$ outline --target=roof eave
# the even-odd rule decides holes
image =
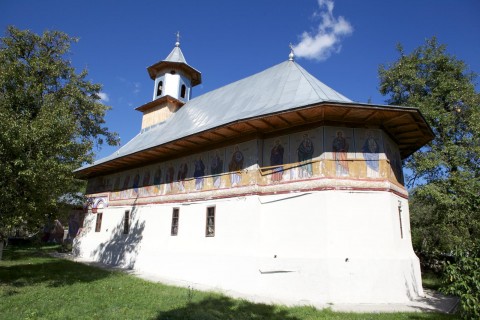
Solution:
[[[402,159],[406,158],[434,138],[433,132],[421,113],[417,108],[396,106],[388,106],[365,104],[326,101],[277,112],[248,118],[240,119],[211,128],[206,129],[187,136],[148,148],[91,166],[79,169],[74,172],[76,176],[83,179],[115,171],[137,166],[182,154],[182,152],[191,152],[232,139],[240,139],[250,134],[267,134],[284,130],[292,130],[311,124],[359,126],[366,127],[371,126],[378,127],[387,132],[399,146]]]
[[[147,66],[147,70],[151,79],[154,80],[158,74],[166,69],[173,68],[179,69],[183,71],[190,77],[191,81],[192,87],[197,85],[202,82],[201,76],[201,72],[200,72],[187,64],[180,62],[160,61],[148,67]]]

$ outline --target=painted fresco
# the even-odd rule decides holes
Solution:
[[[189,170],[192,170],[192,164],[189,158],[182,158],[178,161],[176,171],[176,177],[175,181],[174,186],[176,186],[176,191],[179,192],[185,192],[186,190],[186,181],[189,174]]]
[[[324,177],[334,178],[375,179],[386,178],[403,185],[402,165],[398,148],[394,142],[379,129],[332,127],[321,127],[319,128],[261,140],[253,140],[140,168],[89,180],[87,191],[90,194],[110,191],[110,200],[121,200],[206,191],[259,184],[273,184]],[[259,159],[261,164],[260,171],[258,164]]]
[[[165,178],[163,194],[168,194],[174,191],[175,170],[175,163],[172,161],[167,161],[169,162],[165,163],[165,167],[164,174]]]
[[[263,146],[263,167],[268,169],[269,177],[269,182],[273,183],[277,183],[285,179],[288,173],[285,169],[283,165],[290,162],[289,155],[289,136],[282,136],[264,140]]]
[[[376,129],[372,129],[356,128],[354,131],[355,136],[356,154],[356,159],[365,160],[359,163],[362,167],[360,168],[362,177],[373,178],[373,179],[382,177],[381,170],[380,160],[385,158],[383,152],[383,143],[381,130]]]
[[[290,180],[310,178],[319,174],[319,168],[314,165],[315,160],[320,159],[323,153],[324,148],[323,143],[323,128],[318,128],[320,129],[306,131],[293,134],[290,137],[291,144],[290,147],[290,158],[292,163],[296,163],[298,165],[293,166],[290,171]]]
[[[206,167],[203,159],[201,156],[197,156],[194,161],[194,171],[193,175],[195,180],[195,190],[199,191],[203,189],[204,185],[204,177],[206,174]]]
[[[213,188],[217,189],[225,187],[225,182],[222,178],[222,174],[223,174],[225,169],[224,165],[225,161],[225,149],[223,148],[209,152],[208,157],[208,174],[212,176],[210,180]]]
[[[384,143],[385,154],[390,164],[390,169],[389,167],[390,175],[389,174],[390,180],[394,180],[403,185],[404,183],[402,163],[399,151],[396,145],[388,136],[384,135],[385,136]]]
[[[256,183],[255,176],[245,174],[248,168],[257,164],[257,155],[256,140],[251,141],[239,144],[235,144],[234,146],[226,148],[226,153],[227,169],[229,173],[229,186],[234,187],[243,185],[247,185]]]
[[[326,168],[328,176],[345,177],[354,176],[355,171],[353,167],[351,167],[352,161],[355,157],[355,148],[353,130],[352,128],[336,127],[325,127],[325,143],[326,159],[332,160],[334,161],[328,161]]]

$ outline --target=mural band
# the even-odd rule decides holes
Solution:
[[[215,150],[194,155],[105,177],[101,177],[89,180],[87,193],[110,192],[110,200],[116,200],[165,195],[188,192],[197,192],[257,184],[264,185],[282,183],[292,181],[327,177],[355,179],[388,179],[395,183],[403,185],[402,165],[398,149],[394,142],[379,129],[321,127],[316,129],[263,140],[254,140]]]

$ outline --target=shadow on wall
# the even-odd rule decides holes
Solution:
[[[93,251],[92,256],[98,257],[97,261],[106,264],[125,267],[128,268],[133,269],[139,249],[139,245],[143,237],[142,233],[145,228],[145,222],[140,223],[138,220],[130,227],[127,234],[124,233],[124,221],[122,219],[112,232],[111,238],[107,241],[99,244],[97,248]],[[132,221],[135,221],[134,217],[136,212],[135,206],[132,212]]]
[[[189,302],[183,307],[168,311],[159,313],[156,319],[161,320],[172,320],[176,319],[180,320],[197,319],[259,319],[284,320],[301,320],[294,316],[290,315],[288,310],[281,310],[278,306],[263,304],[257,304],[242,300],[236,300],[226,297],[208,297],[197,302]]]

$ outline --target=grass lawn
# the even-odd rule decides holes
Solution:
[[[426,288],[439,291],[439,290],[442,286],[442,281],[441,277],[432,272],[424,272],[426,273],[422,273],[422,279],[423,287]]]
[[[312,307],[296,307],[292,308],[252,303],[247,301],[234,299],[215,293],[203,292],[148,282],[124,273],[104,270],[65,260],[50,257],[46,254],[53,247],[19,247],[9,246],[4,253],[4,260],[0,262],[0,319],[163,319],[167,320],[182,319],[217,319],[221,320],[232,319],[265,319],[286,320],[309,319],[446,319],[457,319],[453,316],[431,313],[356,314],[352,313],[337,313],[330,310],[318,310]]]

